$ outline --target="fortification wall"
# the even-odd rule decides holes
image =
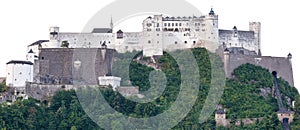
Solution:
[[[112,33],[59,33],[59,39],[60,45],[63,41],[67,41],[69,44],[69,48],[99,48],[104,43],[106,44],[108,48],[114,48],[114,34]]]
[[[276,71],[279,77],[281,77],[287,81],[288,81],[291,86],[294,86],[293,74],[291,60],[286,57],[280,57],[260,56],[250,56],[238,54],[230,54],[226,57],[225,55],[224,59],[226,76],[229,77],[233,76],[231,75],[234,69],[240,66],[240,65],[248,63],[263,67],[264,68],[268,69],[270,72],[275,71]]]
[[[44,85],[40,84],[32,83],[27,82],[26,85],[25,94],[29,97],[36,98],[34,99],[41,100],[47,100],[47,98],[54,96],[55,93],[60,90],[67,90],[74,89],[76,88],[72,85]]]
[[[41,50],[40,55],[40,59],[36,61],[35,65],[34,76],[35,81],[38,81],[38,83],[49,84],[72,84],[73,80],[79,80],[83,81],[88,84],[97,84],[97,78],[100,76],[111,75],[112,61],[114,53],[114,50],[110,49],[100,48],[76,48],[78,49],[70,48],[47,48]],[[75,68],[75,60],[77,65],[77,68]],[[94,68],[90,69],[91,66],[94,66]],[[87,72],[91,70],[93,72]],[[86,79],[82,79],[83,76]]]

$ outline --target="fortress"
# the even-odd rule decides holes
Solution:
[[[40,40],[28,45],[28,52],[26,61],[11,61],[7,63],[7,77],[6,84],[16,89],[17,93],[26,94],[32,93],[28,96],[36,97],[37,93],[33,94],[32,84],[34,84],[36,89],[42,90],[47,88],[47,95],[55,91],[48,92],[48,88],[54,89],[46,85],[72,85],[74,78],[72,71],[74,68],[79,70],[85,68],[84,58],[74,59],[73,55],[75,50],[79,50],[79,54],[85,54],[91,50],[96,52],[96,59],[95,66],[102,69],[94,73],[100,81],[87,81],[87,84],[95,85],[99,83],[116,84],[118,88],[119,78],[111,76],[111,70],[113,63],[113,58],[114,52],[122,53],[136,51],[142,51],[144,57],[149,57],[163,55],[163,51],[171,51],[190,48],[203,47],[220,55],[223,59],[225,72],[227,77],[231,77],[232,71],[239,66],[246,63],[255,64],[277,72],[278,76],[288,81],[291,86],[294,86],[291,62],[292,55],[290,54],[286,57],[279,57],[261,56],[261,22],[249,22],[249,31],[240,30],[235,26],[230,30],[219,29],[218,24],[218,15],[211,9],[207,15],[199,16],[179,17],[156,15],[147,17],[142,23],[143,30],[140,32],[123,32],[122,30],[114,31],[112,19],[110,24],[110,28],[95,28],[89,33],[76,33],[60,32],[58,27],[50,27],[49,32],[49,40]],[[45,85],[39,88],[38,85]]]

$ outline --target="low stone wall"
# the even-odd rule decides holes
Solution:
[[[26,85],[25,94],[29,97],[36,98],[34,99],[41,100],[47,100],[48,97],[52,97],[57,91],[62,90],[67,90],[74,89],[76,88],[72,85],[46,85],[34,83],[26,83]]]

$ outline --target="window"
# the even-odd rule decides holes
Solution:
[[[159,34],[156,35],[159,36]]]
[[[178,26],[178,23],[176,23],[175,26]]]
[[[164,23],[164,26],[167,26],[167,23]]]
[[[175,41],[175,45],[176,44],[179,42]]]
[[[157,27],[159,27],[159,23],[157,23]]]
[[[151,40],[148,40],[149,45],[151,42]]]
[[[187,41],[184,41],[185,44],[187,44]]]
[[[194,45],[196,42],[197,41],[193,41]]]
[[[7,74],[10,75],[10,73]]]
[[[22,72],[18,73],[21,75],[22,75]]]
[[[160,28],[156,28],[156,31],[160,31]]]
[[[172,24],[168,23],[168,27],[169,26]]]
[[[172,26],[174,26],[174,23],[172,23]]]
[[[181,22],[180,24],[179,22],[179,26],[182,26]]]
[[[237,37],[237,32],[234,32],[234,37]]]

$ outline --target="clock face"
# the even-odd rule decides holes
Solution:
[[[79,69],[81,65],[81,61],[77,60],[75,61],[74,62],[74,67],[77,69]]]

